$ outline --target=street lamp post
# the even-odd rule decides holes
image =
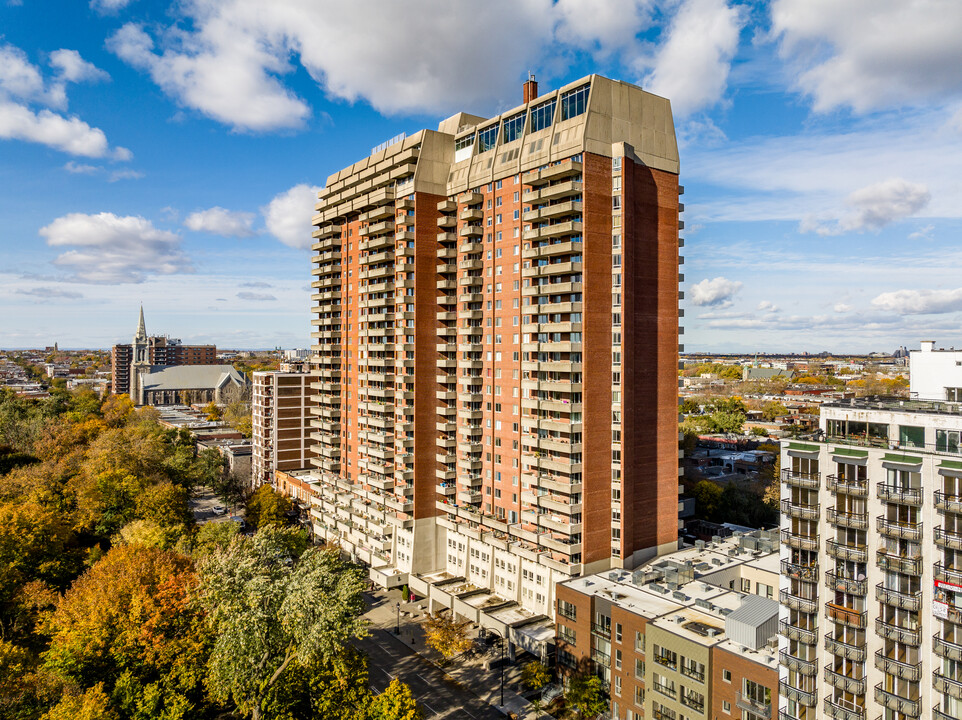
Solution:
[[[482,632],[493,632],[499,637],[500,655],[500,707],[504,707],[504,652],[505,638],[500,632],[492,628],[482,628]]]
[[[400,607],[401,603],[397,601],[396,605],[397,617],[396,625],[395,634],[399,636],[400,634]]]

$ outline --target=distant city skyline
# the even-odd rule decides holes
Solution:
[[[962,215],[962,47],[962,6],[943,0],[893,4],[804,0],[740,3],[723,0],[493,0],[480,6],[422,0],[381,6],[381,25],[392,30],[370,51],[371,8],[276,1],[267,15],[249,0],[160,4],[115,0],[59,4],[55,18],[41,4],[11,0],[0,6],[0,228],[0,347],[106,348],[129,339],[131,308],[144,301],[152,331],[230,349],[309,346],[310,219],[316,191],[330,174],[371,150],[371,137],[386,140],[462,111],[491,116],[520,103],[521,81],[535,71],[544,92],[596,71],[670,98],[681,145],[681,181],[685,186],[684,345],[691,352],[889,352],[931,337],[946,347],[962,345],[962,253],[953,243]],[[496,26],[498,33],[450,32],[453,27]]]

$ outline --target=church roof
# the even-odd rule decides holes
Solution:
[[[222,388],[229,384],[244,385],[248,383],[247,377],[229,365],[185,365],[181,366],[153,366],[150,372],[141,373],[142,384],[145,391],[168,390],[197,390]]]

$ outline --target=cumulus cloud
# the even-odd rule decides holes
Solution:
[[[653,69],[642,81],[646,89],[670,99],[673,112],[678,116],[684,116],[715,105],[724,96],[732,59],[738,46],[740,30],[744,22],[739,8],[729,6],[725,0],[685,0],[670,23],[667,39],[656,54]]]
[[[852,305],[844,303],[836,303],[833,308],[834,312],[842,314],[851,312],[854,308]]]
[[[320,187],[299,184],[276,196],[261,210],[268,231],[284,244],[300,249],[309,249],[313,242],[311,220]]]
[[[875,307],[902,315],[933,314],[940,314],[954,312],[962,309],[962,288],[950,290],[912,290],[906,289],[880,294],[871,301]]]
[[[74,174],[85,174],[89,175],[96,174],[102,171],[102,167],[85,164],[77,163],[74,161],[69,161],[64,165],[64,169],[69,173]]]
[[[763,300],[757,305],[757,310],[772,313],[779,312],[781,309],[772,302],[768,300]]]
[[[143,172],[128,169],[126,170],[118,170],[111,172],[108,181],[112,183],[122,180],[131,179],[139,179],[145,176]]]
[[[254,301],[276,301],[277,299],[274,295],[268,294],[257,293],[246,291],[237,293],[236,297],[243,300]]]
[[[109,13],[116,12],[130,4],[131,0],[90,0],[90,7],[96,11],[103,13]]]
[[[254,281],[252,282],[248,282],[240,283],[239,287],[260,288],[271,288],[274,286],[269,283],[261,281]]]
[[[560,17],[556,35],[559,41],[592,51],[603,58],[617,50],[632,47],[636,42],[636,37],[649,21],[654,0],[561,0],[557,0],[555,10]]]
[[[67,49],[60,49],[50,54],[50,65],[56,69],[63,80],[76,83],[85,81],[94,82],[101,82],[109,79],[109,74],[82,58],[78,51]]]
[[[705,306],[721,308],[732,306],[734,297],[741,289],[743,285],[740,281],[733,281],[723,277],[717,277],[712,279],[705,279],[690,288],[689,296],[693,305],[698,306]]]
[[[210,233],[226,237],[249,237],[253,235],[252,224],[255,216],[251,213],[232,211],[218,206],[206,210],[193,212],[184,220],[184,225],[193,231]]]
[[[167,275],[192,271],[191,265],[181,248],[180,235],[156,228],[149,220],[138,216],[118,216],[112,213],[103,212],[96,215],[73,213],[58,218],[48,225],[40,229],[39,233],[51,247],[70,248],[56,258],[53,263],[72,272],[75,280],[91,283],[140,283],[149,275]]]
[[[851,210],[835,221],[827,223],[813,217],[804,219],[800,227],[801,232],[815,232],[820,235],[838,235],[848,232],[877,231],[891,223],[917,213],[926,207],[931,199],[931,194],[925,185],[909,182],[901,178],[893,178],[862,188],[852,193],[846,201]]]
[[[83,299],[84,295],[82,293],[54,288],[48,287],[34,287],[30,288],[22,288],[15,290],[15,293],[45,299],[57,298],[64,299]]]
[[[779,41],[781,55],[797,68],[799,88],[813,99],[815,109],[822,112],[846,105],[858,112],[923,103],[930,100],[943,101],[962,92],[962,45],[957,41],[962,27],[962,5],[954,0],[846,0],[775,0],[771,7],[772,33]]]
[[[76,51],[60,49],[51,55],[51,64],[60,72],[57,79],[47,82],[38,68],[30,63],[23,51],[11,45],[0,45],[0,139],[17,140],[39,143],[76,156],[129,160],[133,155],[124,147],[111,148],[103,131],[88,124],[76,116],[66,116],[50,109],[61,110],[67,105],[65,83],[101,78],[101,71],[82,59]],[[30,106],[41,105],[41,110]]]

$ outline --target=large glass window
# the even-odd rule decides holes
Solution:
[[[924,448],[924,427],[908,426],[899,426],[900,445],[909,447]]]
[[[478,145],[477,152],[481,153],[492,148],[496,145],[499,126],[497,125],[482,129],[478,133]]]
[[[472,134],[456,139],[455,146],[455,151],[460,150],[469,147],[473,146],[475,138],[475,134],[473,132]]]
[[[577,116],[584,113],[586,109],[588,96],[590,85],[586,84],[578,89],[564,93],[561,98],[561,120],[566,120]]]
[[[552,122],[556,103],[556,99],[553,99],[531,110],[531,132],[534,133],[550,126]]]
[[[936,450],[940,452],[959,453],[960,441],[960,431],[936,430]]]
[[[503,127],[502,140],[504,144],[509,143],[520,137],[523,131],[526,115],[526,110],[514,116],[503,121]]]

